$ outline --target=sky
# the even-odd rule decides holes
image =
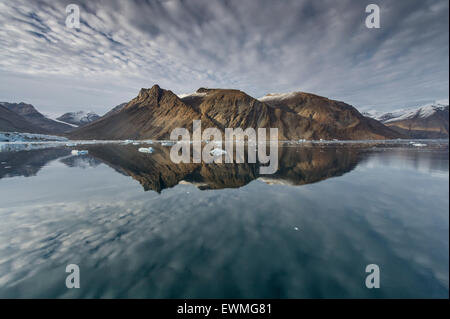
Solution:
[[[309,92],[346,102],[361,110],[386,111],[423,104],[436,100],[449,99],[449,0],[320,0],[146,0],[63,1],[59,0],[1,0],[0,5],[0,101],[31,103],[43,113],[52,116],[79,110],[90,110],[102,114],[120,103],[129,101],[136,96],[141,88],[147,88],[157,84],[178,94],[193,92],[200,87],[239,89],[257,98],[269,93],[299,91]],[[380,28],[367,29],[365,8],[370,2],[380,6]],[[66,23],[66,6],[71,3],[78,5],[80,10],[80,28],[67,28]]]

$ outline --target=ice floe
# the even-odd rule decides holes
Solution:
[[[147,147],[149,148],[139,148],[138,151],[142,153],[153,153],[154,149],[151,147]]]
[[[220,156],[227,153],[226,151],[218,148],[216,148],[210,151],[210,153],[211,155],[216,156]]]
[[[83,155],[87,155],[88,153],[88,151],[86,150],[72,150],[71,153],[71,155],[76,155],[74,156]]]

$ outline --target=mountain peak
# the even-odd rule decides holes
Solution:
[[[195,92],[198,93],[208,93],[214,90],[214,89],[207,88],[201,87]]]
[[[163,90],[161,89],[159,85],[155,84],[150,88],[141,88],[141,89],[138,96],[140,98],[148,98],[155,97],[158,101]]]

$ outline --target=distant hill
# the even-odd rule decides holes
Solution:
[[[16,132],[39,133],[45,133],[45,130],[29,122],[22,116],[21,116],[2,105],[0,105],[0,132]]]
[[[141,89],[139,95],[124,106],[94,122],[83,127],[75,130],[68,135],[72,138],[83,139],[167,139],[174,128],[184,127],[192,131],[192,121],[201,119],[203,129],[209,127],[216,127],[223,131],[225,127],[234,128],[240,127],[245,128],[279,128],[279,139],[386,139],[402,137],[402,134],[398,133],[375,120],[364,117],[353,107],[347,104],[307,93],[295,92],[288,94],[272,94],[258,100],[239,90],[223,89],[209,89],[201,88],[194,93],[180,97],[168,90],[161,89],[157,84],[149,89]]]
[[[449,105],[448,101],[439,101],[410,109],[402,109],[386,113],[368,112],[364,114],[367,116],[373,118],[383,123],[387,126],[412,138],[449,138]]]
[[[73,127],[67,124],[61,123],[46,117],[35,109],[34,105],[23,103],[16,103],[0,102],[0,105],[15,113],[20,116],[28,122],[32,124],[35,128],[34,130],[29,132],[30,133],[60,134],[67,132],[73,129]]]

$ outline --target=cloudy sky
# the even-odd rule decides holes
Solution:
[[[1,0],[0,5],[0,101],[31,103],[44,113],[53,115],[76,110],[91,110],[102,114],[114,106],[135,97],[141,87],[150,87],[156,83],[179,94],[192,92],[201,87],[238,88],[255,97],[275,92],[306,91],[347,102],[362,110],[375,109],[385,111],[441,99],[449,99],[449,0],[443,0],[320,0],[185,0],[109,1]],[[365,7],[370,3],[378,4],[381,10],[381,29],[367,29]],[[70,2],[79,5],[81,25],[79,29],[66,28],[66,7]]]

